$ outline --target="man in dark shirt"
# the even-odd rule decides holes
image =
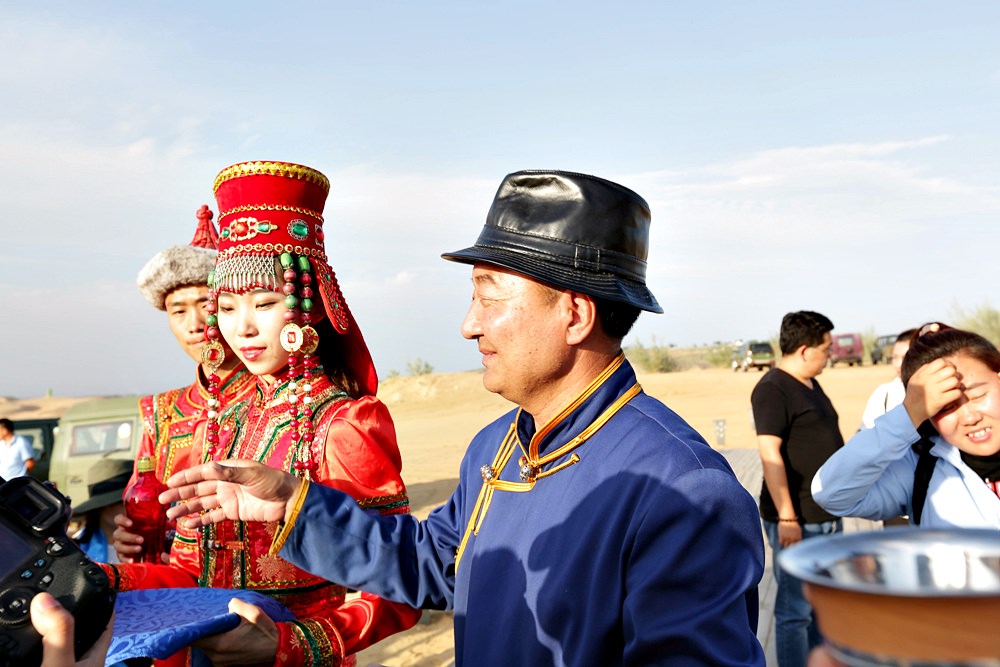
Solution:
[[[781,360],[757,383],[751,398],[764,479],[760,499],[760,512],[764,528],[775,557],[774,575],[777,583],[775,606],[776,648],[779,667],[804,667],[809,650],[821,641],[810,606],[803,596],[801,582],[777,568],[777,555],[784,549],[806,538],[842,531],[842,521],[819,507],[811,496],[810,485],[816,471],[843,443],[836,411],[816,380],[828,361],[833,323],[823,315],[809,311],[787,313],[782,321],[780,336]]]

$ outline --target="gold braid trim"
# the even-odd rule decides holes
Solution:
[[[340,665],[344,657],[344,648],[342,640],[339,634],[331,623],[329,628],[324,627],[323,623],[316,619],[295,620],[292,623],[305,654],[311,657],[311,664],[321,666]],[[335,641],[331,641],[331,633]]]
[[[285,244],[261,243],[253,244],[238,244],[219,252],[217,262],[234,255],[253,254],[264,254],[277,255],[283,252],[292,252],[301,255],[306,255],[318,258],[326,262],[328,258],[322,250],[304,246]]]
[[[477,501],[470,515],[464,535],[456,552],[455,565],[456,571],[469,539],[472,534],[477,534],[491,502],[495,487],[492,481],[484,479]],[[492,470],[501,471],[508,462],[516,447],[516,419],[510,427],[491,465]]]
[[[229,180],[245,176],[258,175],[267,175],[287,177],[314,183],[319,185],[329,193],[330,183],[326,176],[319,172],[306,166],[283,162],[261,161],[234,164],[224,169],[216,176],[213,186],[213,193],[217,192],[221,184]]]
[[[260,203],[261,204],[249,204],[238,206],[220,213],[219,218],[220,222],[229,216],[239,213],[254,211],[275,211],[290,212],[314,218],[322,224],[324,220],[323,216],[314,210],[295,206]]]
[[[535,473],[527,482],[513,482],[496,478],[509,462],[516,448],[523,448],[517,436],[516,427],[520,413],[519,409],[488,471],[484,465],[484,481],[475,505],[470,515],[465,532],[456,553],[455,567],[456,571],[471,535],[478,535],[492,501],[494,491],[525,492],[531,491],[537,481],[554,474],[581,461],[576,452],[566,461],[542,472],[541,467],[561,458],[583,444],[601,428],[623,407],[642,390],[637,382],[612,403],[604,412],[578,435],[565,444],[539,458],[524,457]],[[624,354],[619,356],[572,402],[555,418],[545,425],[532,439],[529,451],[536,452],[539,442],[561,421],[567,417],[601,386],[624,362]]]
[[[287,521],[279,522],[279,529],[275,534],[268,552],[269,556],[276,556],[283,546],[295,523],[303,505],[308,492],[310,481],[307,476],[301,477],[297,495],[295,499],[292,511]]]

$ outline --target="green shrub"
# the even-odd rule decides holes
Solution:
[[[433,373],[433,367],[427,362],[419,358],[407,362],[407,370],[410,375],[417,376],[427,375]]]
[[[978,307],[970,313],[957,308],[953,316],[954,326],[980,334],[996,345],[1000,346],[1000,312],[988,305],[983,305]]]
[[[679,370],[676,362],[671,358],[667,346],[656,345],[655,339],[650,347],[646,347],[640,340],[634,345],[625,348],[626,357],[641,371],[665,373]]]

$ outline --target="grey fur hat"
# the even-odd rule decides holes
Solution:
[[[165,300],[168,293],[180,287],[199,285],[207,285],[208,274],[215,268],[217,252],[218,235],[212,222],[213,213],[204,204],[196,213],[199,223],[194,237],[189,245],[178,245],[169,247],[153,256],[140,271],[137,277],[137,285],[140,292],[149,303],[159,310],[165,310]]]

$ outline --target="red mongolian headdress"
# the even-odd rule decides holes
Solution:
[[[275,275],[275,259],[286,253],[309,258],[326,313],[336,331],[346,337],[348,358],[344,360],[348,371],[364,393],[374,395],[377,389],[377,377],[371,357],[357,324],[348,308],[327,258],[324,245],[323,210],[330,187],[329,179],[320,172],[303,165],[272,161],[255,161],[235,164],[222,170],[215,179],[213,187],[219,210],[219,241],[214,283],[216,291],[242,292],[261,287],[281,291],[281,277]]]

